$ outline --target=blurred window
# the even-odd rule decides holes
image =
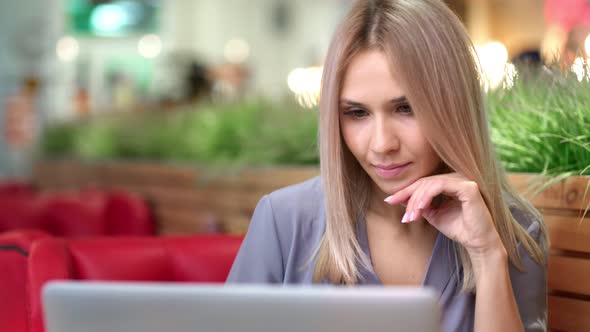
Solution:
[[[124,36],[132,34],[143,34],[157,31],[158,21],[158,15],[161,4],[161,0],[67,0],[66,15],[68,31],[74,34],[85,34],[101,36]]]

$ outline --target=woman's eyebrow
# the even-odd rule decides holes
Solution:
[[[344,98],[340,100],[341,105],[342,104],[346,104],[352,106],[360,107],[364,107],[364,104],[361,104],[363,103],[352,101]],[[390,100],[389,103],[392,104],[397,104],[407,102],[407,100],[406,96],[401,96]]]
[[[395,98],[391,100],[390,101],[391,104],[397,104],[405,102],[407,102],[407,100],[406,96],[401,96],[397,98]]]
[[[346,99],[341,99],[340,102],[340,104],[346,104],[352,106],[360,107],[364,107],[364,104]]]

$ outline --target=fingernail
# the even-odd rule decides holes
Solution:
[[[407,215],[405,212],[401,221],[401,223],[407,223]]]
[[[422,201],[420,201],[418,207],[418,209],[423,209],[424,207],[424,202]]]
[[[389,196],[387,197],[383,200],[387,203],[391,203],[392,197],[393,196]]]
[[[414,221],[415,213],[413,210],[410,215],[409,221],[412,222]]]

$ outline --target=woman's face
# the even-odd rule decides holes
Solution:
[[[441,160],[425,137],[398,81],[392,76],[387,59],[382,52],[371,50],[359,53],[352,61],[346,70],[340,99],[339,114],[341,130],[346,145],[375,184],[374,192],[384,196],[392,194],[421,178],[433,174],[441,164]]]

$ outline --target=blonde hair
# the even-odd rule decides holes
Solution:
[[[365,50],[379,50],[389,58],[392,71],[399,79],[421,127],[431,145],[448,168],[477,183],[511,261],[517,267],[523,266],[518,249],[519,242],[537,263],[543,264],[546,232],[541,217],[536,210],[511,188],[497,159],[490,138],[482,91],[472,44],[461,22],[441,0],[364,0],[355,2],[351,11],[335,33],[324,66],[320,103],[320,165],[324,191],[327,222],[326,230],[316,252],[317,258],[313,277],[316,282],[325,279],[333,283],[356,284],[360,277],[359,265],[371,264],[356,239],[356,224],[368,206],[371,180],[349,151],[342,139],[338,115],[341,87],[346,69],[354,56]],[[541,221],[541,238],[538,244],[513,217],[508,205],[508,200]],[[463,271],[463,290],[474,291],[474,274],[466,249],[455,245]]]

